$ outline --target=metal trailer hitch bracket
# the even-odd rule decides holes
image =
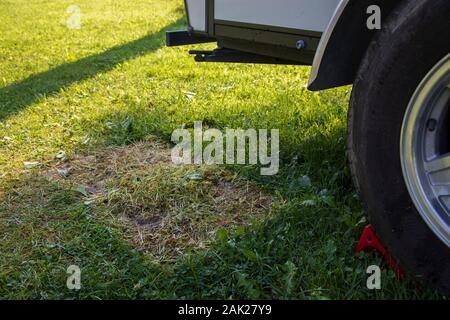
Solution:
[[[262,64],[266,64],[297,65],[301,64],[298,62],[282,59],[255,54],[231,49],[222,48],[218,48],[211,51],[195,50],[188,51],[191,55],[195,55],[195,62],[219,62],[231,63]]]

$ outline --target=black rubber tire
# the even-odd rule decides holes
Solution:
[[[414,92],[422,80],[433,67],[450,52],[450,0],[418,0],[407,1],[399,6],[384,24],[382,29],[376,36],[370,46],[360,67],[353,89],[348,120],[348,149],[350,165],[354,180],[363,202],[370,221],[380,239],[408,273],[446,294],[450,294],[450,248],[440,241],[428,227],[413,205],[403,178],[400,159],[400,133],[405,111]]]

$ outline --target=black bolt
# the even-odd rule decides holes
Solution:
[[[299,40],[296,44],[296,48],[300,50],[301,49],[305,49],[307,46],[306,42],[303,40]]]

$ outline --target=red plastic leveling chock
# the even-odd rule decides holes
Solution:
[[[395,259],[387,250],[381,242],[376,235],[372,225],[367,225],[364,229],[358,244],[355,250],[357,254],[362,251],[367,252],[375,251],[382,255],[390,267],[396,274],[399,279],[402,279],[405,275],[403,270]]]

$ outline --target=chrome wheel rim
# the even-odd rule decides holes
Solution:
[[[420,84],[413,96],[407,108],[402,126],[400,144],[400,151],[403,174],[410,195],[419,213],[436,236],[450,248],[450,131],[450,53],[434,67]]]

